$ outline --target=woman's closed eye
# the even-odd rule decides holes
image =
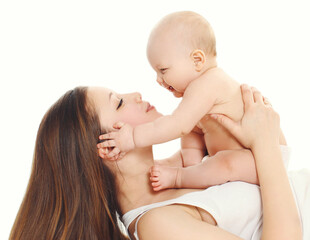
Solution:
[[[119,103],[117,107],[117,110],[122,106],[123,102],[123,98],[121,98]]]

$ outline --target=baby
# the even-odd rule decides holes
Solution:
[[[121,153],[127,152],[135,148],[145,147],[169,141],[181,137],[181,152],[168,160],[178,167],[172,167],[165,164],[157,164],[150,169],[153,190],[157,191],[167,188],[204,188],[214,185],[237,180],[258,184],[254,160],[251,152],[243,147],[228,131],[218,124],[216,120],[211,117],[213,112],[223,114],[236,121],[240,120],[243,114],[243,103],[239,83],[234,80],[221,69],[217,67],[215,37],[212,29],[208,22],[200,15],[194,12],[184,11],[170,14],[162,19],[151,32],[148,43],[147,52],[148,60],[157,74],[157,82],[172,93],[176,97],[182,97],[182,101],[171,115],[161,117],[152,122],[140,125],[133,128],[127,124],[118,127],[119,131],[100,136],[105,142],[98,144],[98,147],[116,147],[106,157],[112,157]],[[201,162],[207,151],[208,157]]]

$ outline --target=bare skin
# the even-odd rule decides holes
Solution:
[[[195,165],[184,168],[182,167],[175,167],[164,165],[154,165],[150,171],[152,186],[154,191],[157,191],[168,188],[189,188],[193,186],[197,186],[197,188],[208,188],[208,187],[233,181],[243,181],[254,184],[259,184],[259,183],[255,166],[255,162],[251,151],[243,149],[241,150],[235,150],[231,151],[229,150],[221,151],[210,157],[206,157],[202,162]]]
[[[223,116],[217,116],[216,120],[227,127],[246,147],[251,149],[255,157],[262,193],[263,207],[264,223],[262,240],[292,239],[301,240],[300,223],[297,210],[278,146],[279,132],[279,125],[277,116],[271,108],[263,106],[261,94],[255,92],[256,104],[249,88],[245,88],[246,113],[240,124],[230,122]],[[191,206],[172,205],[155,209],[145,214],[138,223],[138,235],[141,240],[173,239],[184,240],[191,238],[199,240],[215,239],[220,240],[241,240],[241,238],[218,227],[211,214]],[[149,204],[175,198],[189,192],[198,191],[191,189],[168,189],[157,192],[153,191],[149,183],[149,169],[154,163],[151,147],[134,149],[119,160],[107,158],[103,159],[106,165],[114,172],[118,189],[118,200],[123,214],[135,208]],[[146,103],[139,99],[137,93],[124,95],[113,93],[110,102],[109,97],[110,90],[91,88],[89,92],[89,97],[96,107],[103,127],[112,129],[114,121],[118,118],[128,118],[126,110],[128,106],[141,116],[135,120],[152,121],[161,115],[156,113],[148,114],[143,107]],[[124,98],[127,103],[122,110],[116,110],[120,96]],[[177,153],[166,161],[178,164],[173,158],[181,153]],[[132,236],[134,226],[134,221],[129,229]],[[112,152],[112,148],[108,147],[102,151]],[[275,173],[273,169],[279,169]]]
[[[242,181],[259,185],[259,182],[256,170],[255,162],[251,150],[241,149],[239,150],[225,150],[217,152],[216,154],[205,158],[205,160],[192,166],[185,167],[172,163],[160,164],[159,160],[150,170],[150,180],[154,191],[159,191],[168,188],[207,188],[211,186],[234,181]],[[286,141],[281,130],[279,145],[286,145]],[[175,161],[178,161],[182,164],[182,158]]]
[[[279,140],[281,133],[279,126],[279,117],[272,109],[268,103],[264,103],[261,94],[256,90],[252,93],[248,87],[243,86],[246,114],[242,119],[241,123],[234,122],[223,115],[213,115],[212,117],[228,129],[247,147],[252,150],[256,160],[258,174],[260,181],[263,206],[263,231],[261,239],[264,240],[302,239],[301,223],[298,217],[298,213],[281,155],[279,147]],[[232,235],[215,227],[210,224],[203,224],[200,220],[196,221],[193,212],[183,215],[182,211],[174,214],[167,209],[168,207],[155,209],[146,214],[141,219],[138,225],[140,239],[147,240],[163,239],[164,240],[173,239],[184,240],[190,237],[195,239],[242,240],[238,236]],[[277,172],[272,170],[277,168]]]
[[[165,166],[156,166],[151,168],[151,179],[154,192],[173,187],[205,188],[211,185],[237,180],[258,184],[253,156],[248,152],[243,155],[244,146],[226,129],[210,116],[215,113],[219,113],[239,122],[243,115],[243,104],[240,89],[240,84],[218,67],[215,53],[193,45],[188,36],[200,38],[199,32],[203,31],[204,35],[213,36],[212,29],[205,19],[194,13],[176,13],[169,16],[158,24],[151,34],[148,41],[147,54],[150,64],[157,74],[156,81],[163,87],[168,90],[176,97],[182,97],[180,104],[170,115],[160,117],[151,122],[135,126],[119,122],[113,131],[99,137],[105,142],[98,144],[98,148],[114,147],[113,152],[103,152],[102,158],[118,158],[135,148],[141,148],[169,141],[181,137],[181,159],[182,165],[185,169],[169,169]],[[207,148],[209,156],[219,160],[218,164],[200,163],[205,153]],[[186,25],[188,19],[199,19],[198,23],[205,26],[194,31],[192,25]],[[231,154],[230,158],[222,160],[222,155],[217,154],[223,151],[224,155]],[[234,174],[226,170],[233,165]],[[201,170],[192,167],[186,168],[193,165],[201,166]],[[211,43],[204,41],[202,47]],[[184,17],[186,21],[175,21]],[[235,163],[240,157],[239,164]],[[209,174],[217,171],[217,174]],[[243,160],[248,157],[248,161]],[[206,167],[211,167],[206,171]]]
[[[151,184],[153,188],[154,191],[159,191],[168,188],[180,188],[180,182],[181,168],[171,167],[165,166],[155,165],[151,167],[150,172],[150,176]]]

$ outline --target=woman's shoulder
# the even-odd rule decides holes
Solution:
[[[183,213],[185,210],[185,212],[193,214],[192,206],[183,205],[177,204],[173,204],[175,205],[168,205],[155,208],[152,209],[143,214],[137,223],[138,229],[147,229],[150,225],[152,228],[156,226],[160,227],[160,226],[164,225],[164,221],[165,221],[170,218],[174,218],[176,214],[179,215]]]
[[[138,221],[136,227],[136,232],[139,237],[139,239],[162,239],[164,238],[166,233],[166,229],[172,222],[170,218],[173,218],[173,213],[169,210],[171,209],[171,205],[167,205],[169,206],[165,206],[154,208],[148,211],[141,216]]]
[[[221,228],[213,227],[215,226],[202,220],[197,208],[191,206],[175,204],[156,208],[151,210],[142,216],[137,227],[138,239],[143,240],[167,240],[176,239],[181,240],[196,239],[207,240],[216,239],[220,240],[235,239],[241,239]]]
[[[186,205],[174,204],[155,208],[150,210],[144,214],[139,220],[137,224],[137,232],[140,239],[145,239],[149,240],[156,239],[171,239],[172,236],[169,236],[169,234],[174,233],[173,237],[175,237],[176,232],[182,232],[182,226],[183,224],[185,229],[185,223],[190,224],[198,220],[201,220],[199,213],[195,207]]]

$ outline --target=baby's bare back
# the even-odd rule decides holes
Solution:
[[[215,154],[219,151],[226,150],[230,150],[241,149],[243,148],[241,144],[224,128],[213,119],[210,116],[211,113],[218,113],[223,114],[235,121],[239,121],[242,117],[243,113],[243,104],[241,92],[240,88],[240,84],[231,78],[221,70],[217,68],[217,72],[215,75],[220,78],[221,84],[223,85],[217,97],[217,102],[211,109],[199,122],[197,126],[201,129],[204,135],[205,143],[208,150],[209,155],[211,156]]]

